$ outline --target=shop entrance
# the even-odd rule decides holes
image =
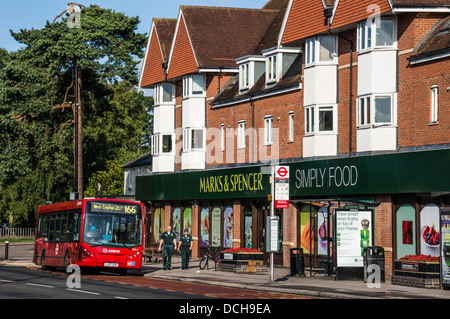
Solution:
[[[256,222],[254,223],[256,228],[254,232],[257,236],[253,236],[257,246],[256,247],[264,252],[264,259],[265,263],[269,263],[270,253],[266,251],[267,229],[267,218],[270,214],[269,205],[265,206],[255,207],[256,214]],[[279,216],[280,220],[279,237],[279,241],[280,253],[274,253],[274,264],[281,266],[283,265],[283,255],[281,250],[282,248],[283,233],[282,210],[277,208],[274,215]]]

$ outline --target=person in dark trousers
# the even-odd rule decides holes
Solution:
[[[189,230],[186,228],[184,231],[184,235],[181,236],[180,241],[178,245],[178,249],[177,249],[179,252],[181,247],[182,266],[182,269],[188,269],[189,265],[189,260],[191,253],[193,242],[192,236],[189,234]]]
[[[166,231],[162,233],[159,247],[159,251],[161,251],[161,247],[164,242],[163,260],[163,264],[164,270],[168,270],[167,269],[171,270],[171,262],[173,251],[176,246],[176,236],[175,232],[171,231],[171,227],[169,224]]]

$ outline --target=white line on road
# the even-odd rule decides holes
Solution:
[[[4,280],[0,279],[0,282],[11,283],[16,283],[14,281],[8,280]]]
[[[68,289],[70,288],[66,289],[66,290],[71,291],[83,293],[95,295],[100,295],[100,293],[93,292],[87,291],[76,289]]]
[[[27,283],[26,284],[26,285],[33,286],[41,287],[46,288],[56,288],[53,286],[45,285],[41,284]]]
[[[129,298],[117,296],[113,297],[116,299],[129,299]]]

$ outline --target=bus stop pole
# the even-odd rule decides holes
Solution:
[[[270,203],[270,216],[273,217],[274,215],[274,205],[275,197],[274,199],[275,193],[274,189],[275,187],[275,173],[274,175],[275,170],[275,166],[271,166],[271,199],[272,199]],[[274,282],[274,254],[271,250],[270,253],[270,282]]]

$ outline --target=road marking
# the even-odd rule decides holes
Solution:
[[[14,281],[8,280],[1,280],[0,278],[0,282],[11,283],[16,283]]]
[[[129,298],[117,296],[113,297],[116,299],[129,299]]]
[[[76,289],[72,289],[69,288],[65,290],[71,291],[83,293],[95,295],[100,295],[100,293],[93,292],[89,291],[87,291]]]
[[[56,288],[53,286],[46,285],[40,284],[30,283],[26,283],[26,285],[33,286],[48,288]]]

